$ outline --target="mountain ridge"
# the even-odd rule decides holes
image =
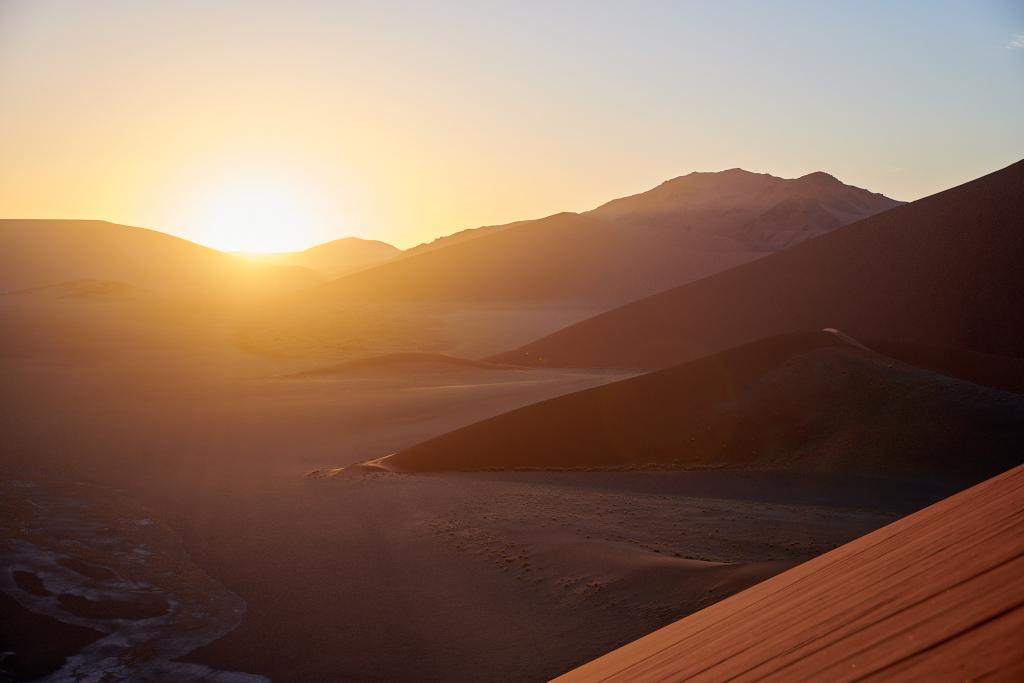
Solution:
[[[1020,216],[1024,214],[1024,162],[1019,162],[972,181],[865,219],[758,260],[649,296],[593,317],[518,348],[492,357],[498,362],[551,366],[661,368],[768,336],[835,326],[859,338],[955,348],[986,354],[1024,357],[1024,311],[1007,292],[1024,292],[1024,232],[1020,228]]]
[[[455,234],[455,243],[415,248],[404,257],[325,284],[317,291],[320,296],[357,300],[434,301],[476,303],[524,302],[529,303],[591,302],[600,305],[621,304],[746,262],[844,225],[857,218],[898,206],[900,202],[839,183],[840,191],[807,189],[807,182],[742,171],[683,175],[638,195],[617,199],[583,213],[561,212],[543,218],[478,229]]]

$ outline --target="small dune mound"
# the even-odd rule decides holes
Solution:
[[[1018,444],[1024,437],[1024,396],[1000,391],[901,363],[873,351],[836,330],[772,337],[668,369],[541,402],[459,429],[394,454],[387,463],[396,470],[557,469],[602,469],[783,468],[893,476],[935,477],[960,482],[977,481],[1021,462]]]
[[[345,362],[324,368],[316,369],[295,374],[290,377],[369,376],[417,375],[420,374],[441,374],[459,371],[476,370],[512,370],[513,366],[430,353],[406,352],[379,355]]]

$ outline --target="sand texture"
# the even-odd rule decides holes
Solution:
[[[1024,584],[1020,580],[1024,565],[1024,467],[1018,467],[782,574],[561,676],[560,681],[781,681],[804,680],[855,681],[910,681],[1019,680],[1024,674]]]

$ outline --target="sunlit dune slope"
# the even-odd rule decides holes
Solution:
[[[245,254],[246,259],[261,263],[307,268],[327,278],[336,278],[353,271],[368,267],[401,255],[401,250],[384,242],[353,237],[347,237],[314,246],[303,251],[265,254]]]
[[[212,292],[227,292],[241,289],[284,290],[310,286],[320,278],[305,268],[253,264],[234,256],[156,231],[98,221],[56,220],[0,220],[0,291],[10,291],[41,287],[82,280],[104,280],[121,282],[138,287],[168,291],[191,289]]]
[[[586,214],[562,213],[540,219],[466,232],[411,251],[406,257],[340,279],[319,289],[320,296],[368,301],[435,301],[489,303],[525,303],[597,302],[609,305],[619,304],[735,266],[863,217],[899,205],[894,200],[842,184],[829,175],[826,183],[815,175],[791,180],[735,169],[719,173],[696,173],[671,180],[648,192],[612,202]]]
[[[531,405],[446,434],[399,452],[385,461],[390,468],[421,471],[497,468],[610,468],[646,466],[665,468],[735,467],[804,469],[943,479],[970,484],[1021,462],[1020,444],[1024,438],[1024,396],[990,389],[900,363],[871,351],[841,335],[826,331],[770,338],[661,371]]]
[[[858,681],[927,681],[1014,680],[1024,679],[1024,648],[1020,647],[1024,624],[1024,530],[1024,467],[1018,467],[757,585],[597,659],[557,679],[561,681],[790,681],[797,680]]]
[[[1024,308],[1015,293],[1024,292],[1024,161],[952,189],[891,210],[765,258],[612,310],[496,357],[500,362],[560,366],[627,367],[664,367],[768,336],[835,326],[860,339],[878,339],[971,350],[980,353],[1024,357]]]

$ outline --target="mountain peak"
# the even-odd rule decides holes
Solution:
[[[842,185],[843,183],[831,174],[821,171],[817,171],[804,175],[797,179],[800,181],[824,186],[827,185]]]
[[[693,171],[683,176],[676,177],[664,182],[668,183],[686,178],[705,176],[710,177],[744,177],[767,176],[767,174],[753,172],[739,167],[727,169],[719,171]]]

